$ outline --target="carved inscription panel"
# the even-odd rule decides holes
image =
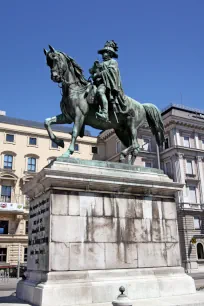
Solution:
[[[28,245],[29,243],[28,252],[28,270],[36,270],[49,271],[49,248],[50,216],[50,198],[48,194],[47,195],[43,195],[38,198],[31,201],[30,206],[29,223],[29,227],[28,238],[29,236]]]

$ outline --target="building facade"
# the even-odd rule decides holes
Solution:
[[[164,150],[160,154],[163,169],[173,180],[184,184],[183,190],[178,195],[177,201],[178,215],[178,225],[180,240],[180,248],[183,265],[186,270],[190,272],[198,270],[203,271],[204,269],[204,222],[204,148],[204,112],[174,104],[166,108],[162,113],[165,126],[166,138]]]
[[[200,271],[204,270],[204,180],[204,112],[179,105],[172,104],[165,109],[162,113],[165,129],[165,142],[163,148],[158,152],[154,138],[151,133],[148,126],[144,125],[138,132],[138,140],[141,150],[135,162],[136,165],[147,167],[153,167],[158,168],[160,164],[165,173],[176,182],[180,182],[184,184],[183,190],[177,195],[178,223],[179,230],[181,255],[184,268],[189,272],[196,271]],[[122,145],[114,132],[112,130],[101,133],[100,138],[104,141],[105,159],[112,161],[118,161]]]
[[[68,147],[71,137],[70,133],[71,129],[60,127],[53,129],[57,137],[65,139],[65,148],[63,149],[58,147],[50,140],[46,131],[42,123],[35,122],[7,117],[3,111],[0,114],[0,266],[16,265],[19,259],[22,264],[27,262],[27,251],[28,211],[29,200],[22,193],[21,188],[24,183],[28,181],[54,158],[61,155]],[[103,147],[96,137],[91,137],[90,133],[86,132],[84,137],[78,139],[75,149],[74,157],[84,159],[101,159],[100,156],[103,155]]]
[[[177,196],[178,225],[183,266],[188,272],[204,270],[204,143],[204,112],[173,104],[162,111],[162,115],[165,128],[165,143],[159,153],[155,140],[147,124],[143,125],[138,132],[138,140],[141,150],[134,164],[146,167],[162,168],[166,174],[176,182],[181,182],[184,186],[182,190]],[[69,129],[62,127],[55,129],[55,135],[65,140],[65,149],[58,148],[50,140],[45,129],[41,123],[11,118],[0,114],[0,232],[0,265],[16,265],[19,258],[21,263],[26,263],[27,257],[27,251],[28,207],[29,199],[22,195],[21,188],[24,183],[28,181],[54,158],[61,155],[68,146],[71,138]],[[112,130],[102,132],[96,139],[88,133],[82,138],[78,138],[73,158],[105,160],[117,162],[123,145]]]

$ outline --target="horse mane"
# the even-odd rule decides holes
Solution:
[[[84,77],[82,68],[77,64],[73,58],[62,52],[59,52],[63,55],[64,55],[67,61],[68,66],[69,65],[70,61],[72,65],[76,76],[79,80],[82,85],[87,85],[89,83],[88,80],[87,81],[85,77]]]

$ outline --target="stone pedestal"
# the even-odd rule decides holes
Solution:
[[[195,294],[195,287],[193,279],[185,274],[181,266],[177,222],[176,206],[174,198],[174,193],[182,188],[181,184],[175,183],[159,170],[138,167],[115,163],[58,158],[43,170],[30,182],[25,185],[23,192],[31,198],[29,222],[28,272],[27,279],[18,283],[17,290],[18,297],[36,305],[49,306],[94,305],[112,305],[112,301],[117,298],[119,286],[124,286],[129,299],[133,301],[144,299],[191,294]]]

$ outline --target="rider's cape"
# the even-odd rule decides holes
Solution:
[[[109,102],[113,102],[117,104],[119,107],[119,111],[121,110],[120,109],[124,111],[126,108],[126,96],[125,96],[122,88],[120,74],[117,61],[113,59],[110,59],[110,60],[100,63],[97,61],[95,62],[93,67],[89,70],[92,75],[96,72],[100,72],[100,77],[107,90],[106,94]],[[88,101],[90,104],[94,103],[94,99],[96,91],[96,89],[95,85],[92,85],[92,86],[88,88],[86,94]]]
[[[125,100],[125,95],[124,95],[121,83],[120,71],[119,70],[117,61],[113,59],[110,59],[110,60],[100,63],[100,71],[102,79],[104,84],[108,90],[110,96],[108,101],[118,99],[115,102],[119,104],[123,111],[126,105]]]

